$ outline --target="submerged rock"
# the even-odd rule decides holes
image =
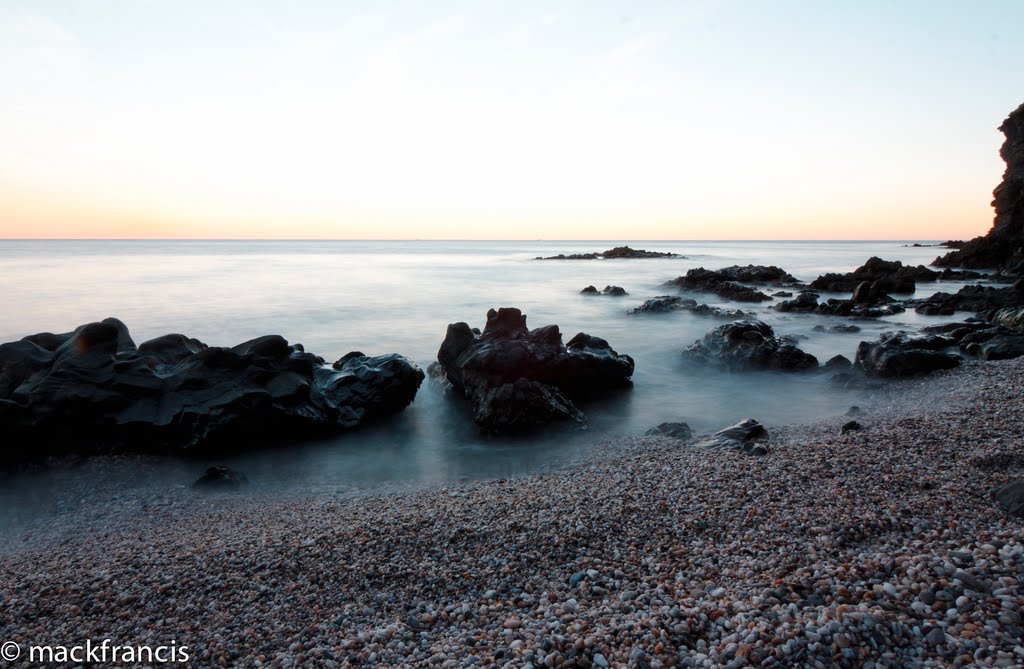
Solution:
[[[634,364],[632,358],[617,353],[605,340],[582,333],[578,334],[563,346],[557,324],[529,330],[526,325],[526,317],[515,307],[489,311],[484,332],[474,331],[465,323],[452,323],[438,352],[438,360],[447,380],[455,391],[470,401],[474,420],[484,431],[495,434],[523,432],[558,420],[583,421],[583,414],[573,405],[575,400],[599,397],[617,389],[630,387]]]
[[[1024,479],[1017,479],[997,489],[994,493],[994,497],[1000,505],[1009,515],[1019,517],[1024,517]]]
[[[776,337],[770,326],[756,319],[748,319],[734,322],[717,327],[691,346],[683,351],[682,356],[688,361],[716,366],[733,371],[757,369],[795,372],[818,367],[818,359],[794,346],[789,339]]]
[[[125,324],[110,318],[61,335],[42,333],[0,346],[0,459],[14,462],[40,455],[121,450],[152,452],[213,449],[239,450],[270,442],[292,441],[346,429],[402,411],[413,399],[425,375],[415,364],[398,354],[370,357],[355,352],[328,367],[323,360],[276,335],[261,337],[230,348],[212,347],[183,335],[167,335],[135,346]]]
[[[591,284],[580,291],[580,294],[585,295],[591,295],[596,296],[600,295],[613,296],[625,296],[629,294],[620,286],[607,285],[602,291],[598,291],[596,287]]]
[[[886,377],[901,377],[922,375],[934,371],[954,368],[962,362],[961,356],[949,351],[957,342],[949,337],[932,334],[912,335],[901,331],[882,334],[878,342],[861,342],[857,350],[855,365],[869,376]]]

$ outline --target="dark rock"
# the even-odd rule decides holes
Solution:
[[[666,283],[665,286],[674,286],[682,290],[711,293],[723,298],[735,301],[753,302],[770,301],[771,297],[760,291],[741,284],[732,279],[737,273],[725,271],[733,268],[716,271],[707,270],[703,268],[696,268],[688,271],[686,275],[678,277]]]
[[[837,355],[827,360],[823,367],[828,370],[845,370],[852,369],[853,363],[846,357],[842,355]]]
[[[845,423],[841,428],[840,433],[845,434],[857,431],[861,431],[863,428],[859,422],[852,420]]]
[[[998,310],[992,317],[992,323],[1007,328],[1020,331],[1024,329],[1024,307],[1016,307],[1014,308],[1003,308]]]
[[[925,299],[913,302],[916,312],[928,315],[950,315],[955,312],[962,311],[993,314],[999,310],[1006,308],[1015,308],[1024,305],[1024,291],[1017,285],[999,288],[991,286],[969,285],[962,288],[955,294],[939,292]]]
[[[997,489],[994,493],[994,497],[1005,511],[1012,516],[1020,517],[1024,517],[1024,479],[1017,479]]]
[[[749,315],[739,310],[729,310],[710,306],[706,304],[698,304],[696,300],[674,296],[659,296],[647,300],[641,305],[631,310],[628,314],[655,313],[666,313],[676,311],[688,311],[700,315],[731,319],[744,318]]]
[[[839,324],[827,327],[820,325],[815,326],[813,330],[818,332],[839,333],[856,333],[861,331],[861,327],[851,324]]]
[[[651,258],[685,258],[674,253],[649,251],[640,249],[633,249],[627,246],[622,247],[616,247],[603,252],[596,252],[577,254],[560,254],[555,256],[545,257],[537,257],[536,260],[582,260],[605,259],[628,259]]]
[[[557,324],[528,331],[525,316],[515,307],[488,311],[486,326],[480,335],[464,323],[451,324],[438,353],[438,360],[452,389],[470,401],[475,422],[485,431],[491,433],[521,432],[557,420],[581,421],[583,416],[572,402],[576,400],[596,397],[630,386],[634,363],[629,356],[617,354],[604,339],[580,333],[563,346]]]
[[[882,334],[878,343],[861,342],[857,350],[855,365],[869,376],[888,377],[916,376],[934,371],[954,368],[961,363],[961,358],[957,354],[946,351],[957,344],[952,338],[934,334],[912,335],[902,331]]]
[[[648,436],[663,436],[683,440],[689,440],[692,436],[692,431],[689,425],[684,422],[666,422],[658,425],[657,427],[649,429],[645,434]]]
[[[596,287],[591,284],[580,291],[580,295],[600,295],[600,293]]]
[[[748,418],[721,430],[710,436],[699,441],[695,446],[708,450],[734,450],[753,455],[766,455],[768,451],[766,447],[757,443],[769,439],[768,431],[758,421]]]
[[[714,329],[683,352],[683,357],[688,361],[716,366],[731,370],[762,369],[792,372],[818,367],[818,361],[814,356],[806,353],[784,339],[776,337],[771,327],[755,318],[726,324]]]
[[[119,450],[159,451],[238,449],[277,441],[291,441],[356,427],[365,421],[399,412],[412,401],[424,375],[413,363],[397,354],[370,358],[351,354],[331,368],[318,357],[276,335],[258,338],[231,348],[211,347],[182,335],[167,335],[135,346],[125,325],[116,319],[87,324],[66,335],[39,334],[0,347],[0,442],[5,444],[0,460],[14,462],[41,455]]]
[[[916,281],[935,281],[939,274],[922,266],[914,267],[906,267],[899,261],[886,261],[873,256],[864,265],[849,273],[843,274],[831,273],[820,276],[810,283],[811,287],[819,290],[835,292],[853,292],[863,283],[867,282],[875,294],[879,295],[891,293],[913,293],[916,288]]]
[[[849,416],[859,415],[864,412],[860,407],[856,405],[852,405],[845,414]]]
[[[1024,256],[1024,103],[1008,116],[999,128],[1006,138],[1000,150],[1000,155],[1006,163],[1002,181],[993,191],[995,215],[993,226],[987,234],[967,242],[961,242],[958,249],[936,259],[934,265],[943,267],[990,268],[1010,269],[1019,274],[1019,266]]]
[[[794,299],[775,304],[773,308],[778,311],[783,312],[801,312],[805,313],[814,312],[818,306],[818,294],[808,291],[803,291]]]
[[[1002,360],[1020,357],[1024,354],[1024,334],[1003,334],[989,338],[983,342],[967,342],[965,348],[967,352],[984,360]]]
[[[822,315],[837,316],[866,319],[877,318],[901,313],[905,311],[904,307],[896,303],[859,304],[852,300],[840,300],[832,298],[819,305],[815,312]]]
[[[629,294],[621,287],[617,286],[607,285],[602,292],[604,295],[615,296],[625,296]]]
[[[236,489],[250,483],[244,474],[223,466],[210,466],[203,475],[194,482],[193,486],[197,488],[212,489]]]
[[[793,293],[790,291],[778,291],[774,293],[773,292],[772,297],[777,298],[789,298],[793,297]]]
[[[795,285],[801,283],[782,269],[776,266],[751,265],[743,266],[734,265],[717,270],[716,274],[720,275],[722,280],[744,283]]]

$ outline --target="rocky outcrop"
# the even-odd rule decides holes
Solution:
[[[992,316],[997,310],[1024,305],[1024,279],[1011,286],[999,288],[991,286],[973,285],[964,286],[955,294],[939,292],[922,300],[908,302],[919,313],[926,315],[951,315],[956,312],[963,311]]]
[[[935,266],[975,268],[991,268],[1000,269],[1019,276],[1024,268],[1024,103],[1006,118],[999,128],[1006,138],[999,152],[1006,164],[1002,181],[993,191],[995,215],[993,226],[987,234],[962,244],[960,248],[936,259]]]
[[[832,298],[819,305],[815,312],[821,315],[838,316],[865,319],[878,318],[904,312],[906,308],[895,302],[859,303],[852,299],[848,300],[841,300]]]
[[[809,291],[803,291],[798,294],[796,298],[778,303],[773,306],[774,309],[780,312],[813,313],[818,307],[819,294]]]
[[[767,447],[761,443],[769,438],[768,430],[755,419],[745,419],[739,422],[721,430],[697,443],[697,447],[712,451],[733,450],[747,454],[760,456],[767,455],[768,451]]]
[[[166,451],[238,450],[274,441],[290,441],[351,428],[399,412],[413,401],[424,374],[415,364],[398,354],[371,357],[351,352],[332,365],[273,334],[229,348],[213,347],[183,335],[167,335],[135,346],[126,326],[117,319],[109,318],[60,335],[45,333],[0,345],[0,452],[0,458],[13,462],[37,455],[115,450]]]
[[[601,295],[610,296],[626,296],[629,294],[620,286],[607,285],[602,291],[598,291],[595,286],[589,285],[580,291],[580,295],[597,296]]]
[[[797,348],[790,339],[776,337],[771,327],[755,318],[726,324],[712,330],[682,353],[684,359],[690,362],[714,366],[733,371],[748,370],[773,370],[793,372],[819,367],[815,357]]]
[[[916,289],[916,281],[935,281],[940,274],[921,266],[915,267],[905,266],[899,261],[887,261],[872,256],[864,265],[847,274],[831,273],[820,276],[809,284],[814,289],[833,292],[854,292],[862,283],[867,282],[869,290],[876,295],[913,293]]]
[[[560,254],[555,256],[543,257],[536,257],[535,260],[584,260],[607,259],[632,259],[655,258],[686,258],[670,252],[663,252],[649,251],[641,249],[633,249],[627,246],[616,247],[603,252],[594,252],[578,254]]]
[[[658,296],[647,300],[642,304],[628,312],[629,314],[666,313],[677,311],[688,311],[700,315],[732,319],[744,318],[749,315],[740,310],[731,310],[710,306],[706,304],[698,304],[696,300],[675,296]]]
[[[445,339],[438,352],[438,361],[446,379],[456,393],[469,400],[474,421],[484,431],[491,434],[518,433],[557,421],[583,422],[584,417],[573,401],[594,398],[630,386],[635,363],[629,356],[618,354],[605,340],[581,333],[563,345],[558,325],[550,325],[532,330],[527,329],[525,316],[515,307],[488,311],[486,324],[482,333],[463,322],[449,325]]]
[[[956,340],[943,335],[933,334],[914,335],[901,331],[882,334],[878,342],[861,342],[858,347],[854,364],[868,376],[885,377],[889,378],[915,376],[956,367],[962,362],[961,357],[951,350],[957,346]]]
[[[712,293],[724,299],[745,302],[759,302],[773,300],[770,296],[758,290],[739,283],[730,277],[741,273],[729,271],[733,269],[746,270],[746,268],[727,268],[717,271],[707,270],[701,267],[689,270],[686,275],[678,277],[666,283],[665,286],[673,286],[681,290],[699,292]]]
[[[248,485],[248,478],[242,473],[224,466],[213,466],[208,468],[204,474],[193,483],[193,487],[210,490],[230,490],[239,488]]]

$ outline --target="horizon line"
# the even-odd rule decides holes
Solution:
[[[200,242],[546,242],[642,242],[646,243],[683,242],[929,242],[966,241],[971,238],[962,239],[886,238],[731,238],[676,238],[672,239],[608,238],[504,238],[500,239],[478,238],[243,238],[207,238],[199,237],[165,238],[150,238],[142,237],[120,238],[91,237],[43,238],[13,237],[15,238],[0,238],[0,242]]]

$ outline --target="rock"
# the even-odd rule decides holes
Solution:
[[[710,436],[699,441],[695,446],[708,450],[734,450],[753,455],[766,455],[768,451],[766,447],[757,443],[767,440],[769,436],[766,428],[757,421],[748,418],[723,429]]]
[[[707,270],[701,267],[689,270],[686,275],[678,277],[666,283],[665,286],[674,286],[682,290],[711,293],[723,298],[735,301],[753,302],[770,301],[771,297],[760,291],[738,283],[730,277],[744,274],[744,272],[728,272],[732,268],[716,271]]]
[[[790,291],[778,291],[774,293],[773,292],[772,297],[777,298],[789,298],[793,297],[793,293]]]
[[[992,337],[981,343],[968,343],[964,349],[969,353],[984,360],[1002,360],[1020,357],[1024,354],[1024,334],[1012,334],[1010,335],[999,335]]]
[[[647,300],[641,305],[631,310],[627,314],[660,313],[667,313],[675,311],[688,311],[698,315],[703,315],[718,318],[726,318],[730,319],[743,318],[749,315],[739,310],[729,310],[710,306],[706,304],[698,304],[696,300],[674,296],[658,296]]]
[[[625,296],[629,294],[621,287],[617,286],[607,285],[603,290],[601,294],[612,296]]]
[[[557,420],[583,421],[583,415],[572,403],[577,400],[599,397],[615,390],[630,387],[635,362],[628,356],[619,354],[603,339],[580,333],[563,346],[557,324],[531,330],[526,328],[526,317],[515,307],[488,311],[486,326],[482,333],[475,332],[465,323],[451,324],[438,353],[438,361],[454,391],[470,401],[474,421],[486,432],[494,434],[523,432]]]
[[[589,285],[580,291],[580,295],[599,295],[601,294],[594,285]]]
[[[996,311],[992,318],[992,323],[1007,328],[1015,330],[1024,330],[1024,307],[1016,307],[1014,308],[1003,308]]]
[[[1019,274],[1020,264],[1024,254],[1024,103],[1008,115],[999,128],[1006,138],[1000,150],[1000,155],[1006,163],[1002,181],[993,191],[995,215],[993,226],[986,235],[961,244],[958,249],[936,259],[934,265],[943,267],[996,268]]]
[[[825,369],[834,371],[837,370],[847,370],[852,369],[853,364],[849,359],[842,355],[836,355],[829,359],[824,365]]]
[[[583,260],[606,259],[628,259],[651,258],[686,258],[670,252],[658,252],[639,249],[633,249],[627,246],[622,247],[616,247],[603,252],[596,252],[577,254],[560,254],[555,256],[543,257],[538,257],[534,260]]]
[[[854,292],[865,283],[869,284],[866,290],[877,295],[892,293],[913,293],[916,289],[916,281],[935,281],[940,274],[922,266],[914,267],[906,267],[899,261],[886,261],[873,256],[862,266],[847,274],[831,273],[820,276],[809,284],[815,289],[833,292]]]
[[[194,482],[193,486],[198,488],[211,489],[236,489],[249,483],[247,477],[241,473],[224,466],[212,466],[207,469],[205,473]]]
[[[801,283],[782,269],[776,266],[751,265],[743,266],[733,265],[715,271],[724,280],[746,283],[795,285]]]
[[[645,434],[648,436],[663,436],[683,440],[689,440],[692,436],[692,431],[689,425],[684,422],[664,422],[655,427],[648,430]]]
[[[841,428],[840,433],[845,434],[857,431],[861,431],[863,428],[859,422],[852,420],[845,423]]]
[[[856,333],[861,331],[861,327],[851,324],[840,324],[831,326],[826,327],[821,325],[814,326],[813,330],[818,332],[839,333]]]
[[[845,414],[848,416],[860,415],[863,411],[859,406],[855,405],[851,405]]]
[[[783,312],[799,312],[808,313],[813,312],[817,309],[819,294],[808,291],[803,291],[794,299],[775,304],[773,308],[778,311]]]
[[[933,334],[913,335],[901,331],[882,334],[878,342],[861,342],[857,350],[855,366],[870,376],[887,377],[897,377],[921,375],[934,371],[954,368],[960,364],[961,357],[945,350],[955,346],[956,342],[948,337]]]
[[[954,294],[938,292],[923,300],[908,301],[908,304],[914,305],[917,312],[926,315],[950,315],[958,311],[965,311],[993,315],[1007,308],[1015,308],[1024,305],[1024,286],[1013,285],[1013,286],[998,288],[991,286],[973,285],[965,286]]]
[[[125,450],[167,452],[184,450],[236,450],[262,444],[316,437],[351,428],[401,411],[412,401],[425,375],[414,363],[399,355],[371,357],[353,352],[329,367],[320,358],[273,334],[229,348],[209,346],[183,335],[165,335],[136,347],[125,325],[113,318],[83,326],[62,336],[45,333],[0,346],[0,442],[4,443],[0,461],[18,461],[41,455]]]
[[[1018,479],[1000,487],[994,492],[994,496],[1000,505],[1008,514],[1018,517],[1024,517],[1024,479]]]
[[[832,298],[819,305],[815,312],[824,315],[868,319],[892,315],[904,312],[905,308],[898,304],[880,302],[872,304],[859,304],[852,300],[840,300]]]
[[[752,369],[761,369],[794,372],[818,367],[818,361],[814,356],[804,352],[785,339],[776,337],[771,327],[756,319],[738,321],[720,326],[712,330],[682,353],[685,360],[715,366],[734,371]]]

